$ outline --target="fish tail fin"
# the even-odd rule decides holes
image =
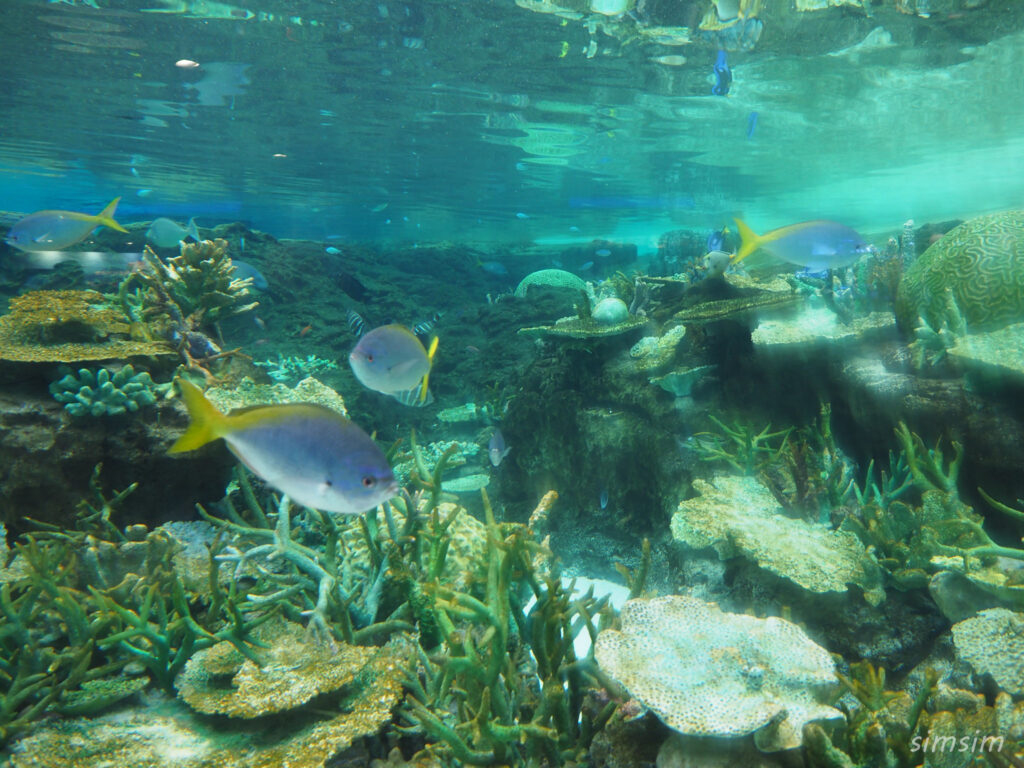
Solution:
[[[425,403],[428,393],[429,377],[435,355],[439,342],[439,337],[435,336],[432,340],[427,354],[428,362],[430,366],[421,383],[419,399],[421,403]]]
[[[186,229],[188,236],[192,237],[195,242],[202,242],[198,230],[194,217],[190,218]]]
[[[120,195],[111,201],[96,217],[97,223],[123,233],[129,232],[112,218],[121,199]]]
[[[185,379],[179,378],[175,380],[181,392],[182,399],[188,411],[191,420],[187,429],[169,449],[169,453],[179,453],[194,450],[210,442],[223,436],[226,417],[213,406],[200,389]]]
[[[758,235],[744,222],[740,219],[734,218],[741,241],[741,245],[738,251],[732,259],[733,264],[740,262],[756,250],[761,244],[762,238]]]

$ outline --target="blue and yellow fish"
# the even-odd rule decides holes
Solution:
[[[357,515],[371,509],[395,495],[399,487],[380,447],[360,427],[339,413],[323,406],[305,403],[262,405],[238,410],[226,415],[217,410],[198,387],[183,379],[177,379],[178,384],[191,419],[189,427],[171,447],[170,454],[191,451],[217,439],[223,439],[229,448],[252,472],[299,504],[329,512]]]

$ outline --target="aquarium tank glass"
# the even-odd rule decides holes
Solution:
[[[1013,768],[1024,761],[1024,1],[1007,0],[2,0],[0,32],[0,764],[31,768]]]

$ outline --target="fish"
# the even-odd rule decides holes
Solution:
[[[341,253],[341,250],[333,246],[329,246],[325,248],[325,253],[332,255],[337,255]]]
[[[350,308],[346,314],[346,320],[350,329],[357,338],[362,336],[365,330],[365,322],[359,314]]]
[[[721,250],[715,250],[706,254],[704,258],[704,265],[706,269],[705,277],[708,278],[722,277],[731,263],[731,255]]]
[[[609,499],[609,492],[607,487],[603,487],[600,492],[599,499],[600,508],[603,510],[607,508],[608,503]]]
[[[128,231],[112,218],[121,197],[116,197],[97,215],[61,210],[45,210],[36,212],[22,218],[13,225],[5,238],[6,243],[20,250],[30,252],[59,250],[84,240],[97,227],[104,226],[124,233]]]
[[[753,138],[754,133],[757,125],[758,115],[758,111],[752,111],[748,117],[748,126],[746,136],[748,140]]]
[[[198,243],[201,239],[194,218],[190,219],[187,226],[182,226],[168,218],[162,217],[154,220],[146,231],[145,236],[148,241],[159,248],[168,248],[175,247],[190,237]]]
[[[444,316],[445,312],[443,311],[437,311],[430,316],[427,320],[420,321],[413,325],[412,328],[413,333],[419,336],[424,336],[428,334],[439,320]]]
[[[251,287],[262,292],[269,289],[269,284],[266,278],[253,266],[247,262],[235,259],[231,259],[231,263],[234,268],[232,278],[241,280],[251,278],[252,280]]]
[[[351,420],[326,407],[309,403],[259,405],[223,414],[209,401],[198,387],[180,377],[177,382],[191,420],[187,429],[170,448],[171,455],[194,450],[222,438],[231,452],[264,481],[299,504],[328,512],[356,515],[372,509],[398,493],[397,482],[384,454],[368,434]]]
[[[429,375],[439,340],[435,336],[427,350],[410,329],[398,324],[389,324],[374,329],[362,336],[349,356],[350,367],[358,380],[368,389],[392,396],[407,405],[428,403],[428,389]]]
[[[498,467],[501,463],[504,457],[507,456],[511,449],[507,447],[500,429],[495,428],[491,436],[488,445],[488,456],[493,466]]]
[[[712,232],[708,237],[706,242],[707,250],[708,252],[725,250],[726,237],[728,233],[728,227],[723,227],[721,230]]]
[[[712,95],[724,96],[728,94],[730,90],[733,77],[727,61],[726,50],[720,49],[717,55],[715,64],[713,66],[713,72],[715,80],[711,90]]]
[[[478,262],[478,265],[486,272],[492,275],[500,277],[507,276],[509,272],[506,266],[501,261],[488,261],[484,262]]]
[[[594,261],[587,261],[580,266],[579,271],[588,271],[594,267]]]
[[[778,258],[792,264],[818,269],[829,269],[848,266],[869,251],[869,246],[856,231],[840,223],[827,220],[817,220],[799,223],[772,230],[759,236],[741,219],[735,219],[741,239],[740,249],[732,259],[733,264],[740,262],[758,249],[762,248]]]
[[[611,256],[612,254],[611,250],[607,248],[602,248],[595,251],[595,256],[602,258],[606,258]]]
[[[298,333],[299,338],[303,338],[311,332],[313,328],[312,324],[308,324],[303,326]]]

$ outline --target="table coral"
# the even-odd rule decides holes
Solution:
[[[319,695],[337,690],[350,683],[378,652],[376,648],[344,645],[335,648],[314,642],[302,627],[282,620],[262,625],[255,636],[269,647],[260,651],[261,667],[246,659],[229,643],[220,643],[196,653],[190,658],[176,682],[180,697],[196,710],[205,714],[219,714],[240,718],[252,718],[285,711],[301,706]],[[226,685],[219,681],[230,676],[230,684]]]
[[[694,489],[701,495],[680,503],[671,523],[672,538],[696,549],[712,546],[723,560],[740,555],[814,593],[847,592],[849,582],[861,586],[869,603],[877,606],[884,598],[878,565],[853,533],[833,531],[823,526],[785,516],[774,496],[754,477],[718,476],[713,484],[695,478]]]
[[[776,617],[764,619],[724,612],[714,604],[678,594],[665,597],[627,601],[621,615],[621,630],[605,630],[598,635],[595,650],[599,666],[670,727],[689,736],[739,736],[757,732],[759,745],[765,752],[800,746],[802,725],[813,720],[840,718],[842,713],[827,705],[838,684],[829,652],[812,642],[800,627]]]
[[[11,299],[8,313],[0,318],[0,360],[20,362],[75,362],[173,354],[173,349],[165,343],[135,339],[130,319],[120,310],[107,304],[103,295],[95,291],[33,291]]]

